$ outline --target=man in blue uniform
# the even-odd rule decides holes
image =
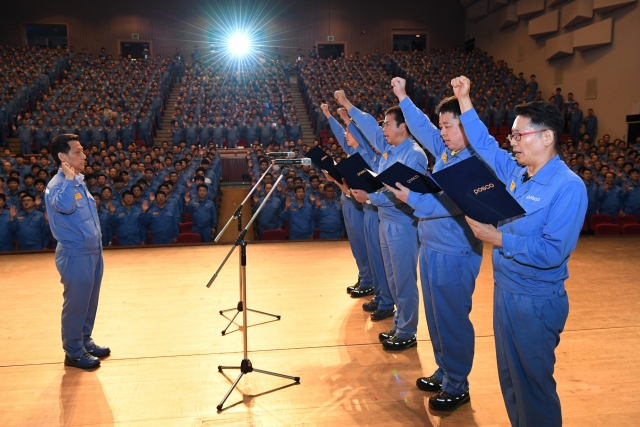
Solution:
[[[599,205],[597,213],[611,215],[613,220],[615,221],[615,217],[622,212],[622,204],[623,190],[619,186],[615,185],[615,175],[611,172],[606,172],[604,182],[598,189],[598,199]]]
[[[623,205],[623,209],[624,213],[634,215],[640,218],[640,170],[633,168],[629,172],[629,180],[624,184]]]
[[[192,213],[191,217],[193,224],[191,232],[200,234],[201,242],[211,242],[217,227],[217,214],[215,204],[208,196],[208,188],[205,184],[201,183],[197,185],[197,198],[191,201],[191,196],[189,192],[184,195],[185,205],[184,213]]]
[[[167,197],[165,192],[158,189],[155,193],[155,205],[150,208],[148,200],[143,201],[141,208],[142,214],[139,220],[143,226],[148,227],[151,234],[151,241],[155,244],[170,244],[176,242],[179,231],[178,220],[178,211],[177,207],[167,204]]]
[[[12,251],[14,248],[14,240],[13,233],[10,231],[9,226],[10,213],[9,210],[5,209],[6,197],[4,194],[0,193],[0,252]]]
[[[134,194],[130,191],[125,191],[123,195],[123,205],[117,208],[112,203],[109,208],[110,212],[110,224],[113,235],[118,236],[118,246],[124,246],[145,244],[147,235],[146,228],[141,225],[141,217],[142,213],[141,208],[134,206]]]
[[[280,218],[281,208],[281,201],[274,190],[274,192],[260,212],[257,219],[259,238],[262,239],[263,233],[266,230],[272,230],[280,228],[282,222]],[[254,205],[252,209],[254,213],[261,204],[266,196],[272,189],[272,183],[265,183],[264,188],[263,195],[254,194]]]
[[[554,378],[555,351],[568,314],[568,299],[564,284],[568,276],[567,264],[571,253],[575,249],[587,207],[587,197],[583,180],[569,169],[558,156],[559,142],[563,126],[563,117],[554,106],[539,101],[518,106],[510,140],[513,154],[503,150],[478,119],[469,96],[470,81],[464,76],[453,80],[452,85],[462,111],[461,120],[471,146],[505,184],[508,191],[526,211],[525,216],[500,222],[498,228],[466,218],[477,238],[493,244],[494,294],[494,329],[499,378],[509,418],[513,426],[561,426],[562,420],[560,403]]]
[[[62,316],[62,339],[65,352],[65,365],[86,369],[93,368],[100,365],[99,357],[107,356],[110,352],[109,348],[96,345],[91,336],[96,316],[103,270],[101,235],[99,223],[94,200],[83,181],[83,175],[74,172],[83,170],[85,157],[77,136],[64,134],[53,139],[51,145],[52,155],[59,168],[58,174],[49,182],[46,192],[45,200],[51,231],[58,243],[56,249],[56,266],[61,276],[61,282],[64,286]]]
[[[418,241],[417,220],[413,214],[413,209],[399,200],[390,191],[381,191],[370,194],[355,188],[351,193],[361,203],[369,202],[378,207],[380,222],[380,241],[387,280],[396,308],[393,327],[390,331],[380,334],[379,339],[386,350],[403,350],[417,345],[418,301],[417,276]],[[393,107],[386,111],[384,124],[381,128],[374,117],[355,108],[347,99],[343,91],[336,91],[334,96],[345,108],[365,137],[382,156],[377,172],[381,173],[397,161],[426,174],[428,161],[425,153],[411,138],[400,107]]]
[[[313,200],[315,207],[313,217],[320,231],[319,237],[322,239],[334,239],[341,238],[344,234],[343,230],[344,228],[343,224],[342,207],[341,203],[335,196],[335,186],[329,183],[325,185],[325,199],[315,198]]]
[[[102,204],[101,194],[96,192],[97,193],[91,193],[94,198],[96,204],[96,208],[99,220],[100,228],[102,236],[102,241],[103,247],[111,245],[112,240],[111,232],[111,228],[109,223],[110,215],[109,208],[103,205]]]
[[[22,209],[18,210],[16,205],[10,207],[9,214],[9,231],[14,235],[17,242],[19,250],[41,250],[47,247],[49,239],[48,228],[45,222],[45,215],[41,212],[35,209],[35,200],[34,196],[28,193],[21,193],[20,198]]]
[[[311,205],[305,201],[305,190],[303,186],[298,186],[294,188],[295,200],[292,201],[290,197],[286,197],[283,211],[280,215],[281,220],[289,220],[289,240],[299,240],[310,239],[314,232],[313,209]]]
[[[399,199],[405,201],[415,210],[414,215],[419,218],[418,231],[421,244],[420,253],[420,272],[425,310],[430,337],[438,369],[430,377],[418,378],[417,385],[420,389],[438,393],[429,399],[430,406],[438,410],[452,410],[470,400],[468,377],[472,367],[474,352],[474,329],[469,317],[472,305],[472,298],[482,259],[483,243],[474,236],[461,211],[445,193],[421,194],[413,192],[398,184],[400,191],[388,187]],[[437,159],[433,172],[452,166],[473,155],[468,148],[469,142],[465,137],[460,121],[460,108],[456,97],[445,98],[436,108],[436,113],[439,117],[440,130],[412,103],[405,91],[405,80],[394,77],[392,84],[412,135]]]

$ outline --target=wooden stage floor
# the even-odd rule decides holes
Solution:
[[[429,411],[426,394],[415,387],[416,377],[432,374],[435,365],[421,303],[418,347],[401,353],[385,353],[376,336],[390,327],[390,320],[372,323],[360,306],[366,300],[349,298],[344,289],[355,281],[357,274],[347,241],[259,244],[248,246],[248,307],[281,315],[281,320],[248,312],[249,357],[255,368],[301,377],[301,384],[255,372],[245,375],[227,401],[228,409],[218,413],[216,407],[239,373],[236,369],[218,373],[217,365],[238,366],[242,358],[242,334],[235,324],[224,337],[220,334],[228,320],[217,313],[222,309],[235,307],[239,299],[237,254],[233,256],[210,290],[205,285],[231,246],[210,246],[107,251],[104,255],[106,267],[94,337],[99,344],[111,346],[112,354],[93,373],[64,367],[60,339],[61,284],[51,254],[0,256],[0,426],[336,426],[509,426],[497,379],[492,322],[492,273],[488,247],[476,288],[472,318],[476,332],[476,356],[470,379],[471,403],[450,414]],[[639,238],[582,238],[570,264],[571,277],[567,284],[571,313],[557,353],[556,377],[566,426],[640,426],[640,285]]]

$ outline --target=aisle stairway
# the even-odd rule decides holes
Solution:
[[[290,92],[294,101],[298,118],[298,120],[302,127],[303,137],[303,143],[311,145],[315,139],[315,133],[313,129],[312,124],[307,113],[306,106],[304,102],[302,93],[301,93],[298,85],[296,76],[292,75],[290,78]]]
[[[169,96],[169,98],[165,106],[162,119],[162,129],[158,129],[155,137],[154,138],[154,146],[161,146],[163,141],[167,141],[171,147],[172,143],[172,138],[168,130],[172,127],[170,122],[175,111],[175,105],[179,98],[180,84],[174,84]]]

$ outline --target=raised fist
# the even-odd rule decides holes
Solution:
[[[468,97],[469,95],[471,82],[468,78],[464,76],[460,76],[451,80],[451,85],[454,91],[454,95],[459,99]]]
[[[347,101],[347,99],[344,90],[338,90],[334,92],[334,96],[337,101],[341,104],[342,104]]]
[[[320,105],[320,108],[324,115],[328,118],[331,114],[330,115],[328,104],[324,103]]]
[[[406,98],[406,80],[399,77],[396,77],[391,80],[391,85],[393,89],[395,95],[398,97],[399,101],[401,101]]]

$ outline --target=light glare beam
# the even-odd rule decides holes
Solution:
[[[238,32],[231,35],[227,42],[227,48],[231,56],[238,57],[243,57],[251,51],[252,45],[250,38],[247,34]]]

